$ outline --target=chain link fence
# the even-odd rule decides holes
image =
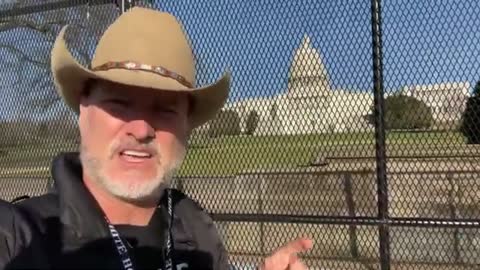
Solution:
[[[480,259],[479,167],[480,73],[479,1],[455,1],[306,1],[163,1],[132,1],[136,4],[171,12],[182,20],[196,54],[198,85],[208,84],[217,78],[226,67],[233,73],[232,92],[225,109],[206,125],[194,130],[189,141],[189,153],[174,185],[200,202],[214,217],[230,254],[232,263],[242,269],[254,266],[275,248],[299,235],[309,235],[316,241],[313,251],[303,256],[310,269],[477,269]],[[10,200],[23,195],[36,196],[48,191],[52,158],[60,151],[77,151],[79,140],[75,116],[63,105],[54,88],[50,75],[49,60],[52,43],[61,27],[66,24],[72,25],[67,36],[70,48],[81,62],[88,65],[96,43],[104,30],[122,11],[121,1],[59,1],[10,0],[0,2],[0,124],[3,131],[0,135],[0,198]]]

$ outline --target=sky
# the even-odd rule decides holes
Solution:
[[[181,19],[190,38],[198,63],[198,85],[203,86],[214,82],[228,68],[232,73],[232,90],[229,102],[251,97],[272,96],[286,91],[289,65],[295,51],[305,34],[310,36],[313,45],[321,54],[333,88],[354,91],[373,91],[370,0],[300,0],[290,1],[270,0],[254,1],[232,0],[162,0],[154,2],[155,8],[173,13]],[[424,0],[420,1],[400,0],[382,0],[384,85],[386,92],[393,91],[405,85],[425,84],[455,81],[468,81],[473,86],[480,78],[480,26],[479,21],[480,1],[474,0],[453,1],[445,0]],[[43,91],[52,91],[51,79],[31,67],[25,67],[30,72],[23,72],[21,86],[12,86],[11,82],[17,71],[12,70],[17,58],[0,49],[0,89],[3,95],[15,97],[10,103],[18,99],[19,92],[33,90],[33,98]],[[0,39],[5,43],[21,40],[29,40],[20,47],[29,53],[43,54],[48,56],[51,45],[40,37],[21,30],[0,33]],[[0,109],[0,117],[10,117],[14,110],[10,104],[0,104],[1,108],[7,106],[12,109]],[[57,104],[49,110],[57,110],[61,104]]]
[[[224,66],[231,67],[234,77],[235,99],[253,96],[271,95],[285,91],[289,65],[295,50],[305,33],[311,36],[312,43],[322,55],[333,87],[358,91],[373,91],[370,1],[358,0],[313,1],[306,0],[286,1],[271,0],[257,1],[194,1],[162,1],[156,6],[160,9],[172,12],[184,19],[187,28],[196,42],[195,46],[201,57],[205,58],[209,68],[215,67],[211,76],[218,76]],[[480,79],[480,32],[479,26],[480,2],[472,0],[456,1],[429,1],[391,0],[382,2],[384,73],[384,86],[387,91],[393,91],[405,85],[425,84],[449,81],[468,81],[473,84]],[[208,81],[213,81],[215,77],[209,77]]]

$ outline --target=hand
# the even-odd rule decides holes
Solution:
[[[297,257],[297,253],[303,252],[311,249],[313,245],[313,241],[308,238],[300,238],[287,244],[278,249],[271,255],[265,259],[263,265],[258,269],[263,270],[284,270],[288,269],[295,270],[306,270],[307,268],[301,260]]]

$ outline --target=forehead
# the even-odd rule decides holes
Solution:
[[[91,96],[95,98],[101,98],[122,97],[127,98],[131,101],[136,100],[153,101],[176,102],[186,98],[188,94],[175,91],[171,91],[152,89],[126,85],[105,81],[92,81],[90,88],[91,92]]]

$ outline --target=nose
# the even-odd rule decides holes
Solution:
[[[137,141],[148,142],[155,138],[155,131],[151,124],[144,120],[133,120],[127,124],[127,134],[135,138]]]

